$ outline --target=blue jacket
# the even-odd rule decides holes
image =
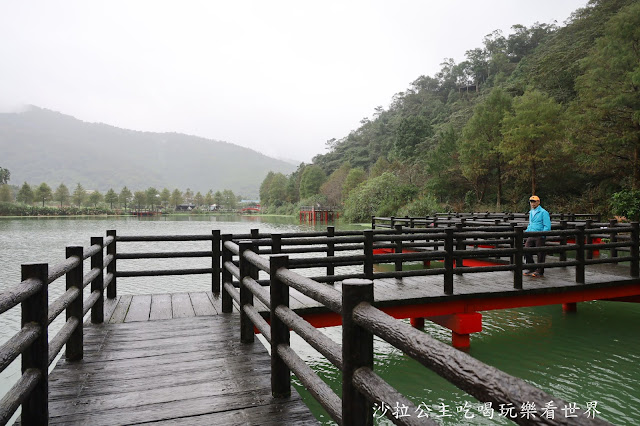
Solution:
[[[539,205],[537,208],[530,210],[529,217],[529,224],[525,231],[527,232],[550,231],[551,229],[551,222],[549,213],[543,208]]]

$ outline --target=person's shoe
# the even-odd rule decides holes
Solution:
[[[544,276],[544,275],[538,272],[533,272],[531,275],[532,277],[537,278],[543,278]]]
[[[523,274],[525,276],[529,276],[533,275],[534,272],[532,271],[524,271]]]

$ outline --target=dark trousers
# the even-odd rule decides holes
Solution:
[[[543,247],[545,244],[545,238],[540,236],[536,237],[528,237],[525,243],[525,247]],[[546,253],[542,251],[537,253],[537,263],[544,263],[545,261]],[[533,257],[533,253],[525,253],[525,260],[526,264],[530,264],[534,263]],[[544,267],[538,267],[535,271],[541,274],[544,274]],[[530,268],[526,268],[530,270]]]

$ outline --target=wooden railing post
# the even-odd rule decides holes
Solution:
[[[364,274],[367,279],[373,279],[373,238],[374,230],[366,230],[362,233],[364,234],[364,252],[365,258],[364,262],[363,269]]]
[[[277,278],[276,274],[279,269],[288,267],[288,256],[284,255],[270,256],[270,316],[271,338],[271,384],[272,396],[276,398],[282,398],[291,396],[291,378],[290,369],[278,353],[278,345],[290,346],[290,334],[289,327],[285,324],[277,317],[276,312],[277,307],[281,305],[289,308],[289,287]]]
[[[446,238],[445,236],[444,247],[445,254],[444,261],[444,265],[445,269],[444,276],[444,290],[445,294],[453,294],[453,262],[454,262],[453,258],[454,236],[453,238],[454,229],[450,227],[445,229]]]
[[[586,233],[585,238],[586,236],[586,244],[592,244],[593,242],[593,238],[591,233]],[[594,249],[590,248],[586,250],[586,259],[593,259],[593,250]],[[585,230],[588,230],[592,228],[592,219],[589,219],[585,220]]]
[[[438,221],[438,217],[436,216],[434,216],[432,224],[433,224],[434,231],[439,226]],[[438,251],[439,246],[438,243],[438,239],[436,238],[434,238],[430,241],[432,241],[435,243],[433,249],[434,251]]]
[[[22,327],[30,323],[39,326],[39,335],[22,354],[22,374],[31,369],[37,370],[40,374],[40,378],[32,391],[22,404],[21,424],[30,425],[47,425],[49,420],[48,399],[48,354],[49,350],[48,343],[48,264],[25,264],[21,266],[22,281],[32,278],[42,283],[40,288],[37,292],[21,303],[22,316],[21,321]]]
[[[395,218],[396,217],[392,216],[390,218],[390,229],[394,229],[395,225]]]
[[[327,244],[327,257],[335,256],[335,244],[333,240],[335,236],[335,226],[327,226],[327,237],[329,238],[329,242]],[[331,276],[335,275],[335,268],[333,264],[330,264],[326,266],[327,276]],[[333,284],[332,280],[329,284]]]
[[[211,290],[213,294],[220,294],[221,282],[220,272],[221,256],[221,251],[220,247],[221,241],[221,230],[212,230],[212,270],[213,268],[212,277],[212,288]]]
[[[233,283],[233,277],[230,271],[229,272],[225,266],[225,263],[232,262],[233,256],[230,250],[229,250],[223,245],[232,239],[232,235],[228,234],[221,235],[222,251],[222,313],[231,313],[233,309],[233,300],[231,296],[224,287],[224,283]]]
[[[116,272],[117,270],[116,265],[117,257],[116,234],[116,230],[107,230],[107,236],[113,236],[113,240],[111,244],[107,247],[107,254],[112,255],[112,259],[110,263],[107,267],[107,273],[112,274],[112,279],[107,289],[107,298],[112,299],[117,298]]]
[[[77,257],[80,261],[77,267],[73,269],[66,274],[66,289],[78,288],[78,296],[74,301],[70,303],[66,310],[66,321],[73,317],[78,319],[79,323],[75,330],[71,335],[66,345],[65,354],[65,358],[70,361],[75,361],[83,358],[83,263],[83,247],[80,246],[66,247],[66,258]]]
[[[259,229],[251,229],[250,231],[252,241],[254,239],[259,239]]]
[[[403,250],[403,246],[402,241],[401,239],[397,239],[395,245],[395,253],[398,254],[402,254]],[[395,263],[395,271],[402,271],[403,267],[403,263],[402,260],[396,260]],[[395,225],[395,230],[397,235],[401,235],[402,233],[402,229],[403,229],[402,225],[398,224],[399,225]]]
[[[254,326],[250,318],[244,311],[244,305],[253,305],[253,294],[243,283],[244,278],[257,278],[255,269],[244,256],[245,252],[250,251],[255,251],[255,245],[250,241],[244,240],[239,242],[239,259],[240,281],[240,314],[241,342],[244,343],[253,343],[255,335],[254,332]]]
[[[585,284],[585,242],[584,225],[581,224],[576,226],[576,245],[577,243],[576,258],[578,264],[576,267],[576,283]]]
[[[514,274],[514,289],[523,289],[523,238],[524,238],[523,234],[524,228],[521,226],[514,226],[513,228],[515,232],[514,241],[513,245],[516,251],[514,258],[514,263],[515,267]]]
[[[640,249],[639,245],[640,243],[640,239],[639,222],[632,222],[631,225],[633,229],[631,233],[631,247],[630,252],[632,259],[630,262],[630,275],[633,277],[639,277],[640,273]]]
[[[376,229],[376,217],[374,216],[370,217],[372,218],[372,229]]]
[[[567,254],[566,250],[561,250],[559,254],[559,260],[562,261],[566,261],[567,259]],[[566,246],[567,244],[567,236],[564,234],[560,236],[560,245],[562,246]],[[560,227],[563,231],[567,229],[567,221],[563,219],[560,222]],[[565,216],[564,215],[563,213],[561,217]]]
[[[100,271],[94,280],[91,281],[91,292],[99,291],[100,295],[91,310],[91,323],[99,324],[104,322],[104,265],[103,242],[103,237],[91,237],[90,242],[92,246],[99,245],[101,249],[91,257],[91,269],[98,268]]]
[[[373,425],[373,414],[372,405],[365,396],[359,393],[353,383],[353,373],[361,367],[373,369],[373,337],[372,333],[356,324],[353,319],[353,311],[356,306],[363,302],[373,303],[374,298],[373,289],[373,282],[369,280],[348,279],[343,281],[342,288],[342,355],[343,359],[342,380],[342,413],[344,425]]]
[[[458,236],[457,238],[456,236],[456,250],[465,250],[465,245],[462,237]],[[456,267],[459,268],[463,267],[463,257],[464,256],[460,255],[455,258]],[[464,218],[462,218],[460,223],[456,224],[455,228],[458,233],[459,233],[463,232],[464,222]]]
[[[610,237],[610,242],[614,243],[618,241],[617,234],[617,232],[613,231],[609,233]],[[618,256],[618,252],[616,248],[612,247],[610,250],[610,259],[614,259]],[[609,224],[609,228],[614,229],[617,223],[617,219],[610,219]]]

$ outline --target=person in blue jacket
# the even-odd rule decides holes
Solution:
[[[529,200],[530,205],[529,220],[529,224],[525,231],[526,232],[551,231],[551,222],[549,213],[540,205],[540,199],[537,195],[532,195]],[[545,236],[531,236],[526,239],[525,247],[543,247],[545,243]],[[543,277],[544,273],[544,267],[538,267],[535,271],[531,269],[525,270],[524,275],[535,277]],[[530,264],[534,263],[532,253],[525,253],[525,260],[526,264]],[[541,251],[537,255],[537,263],[544,263],[545,259],[545,252]]]

